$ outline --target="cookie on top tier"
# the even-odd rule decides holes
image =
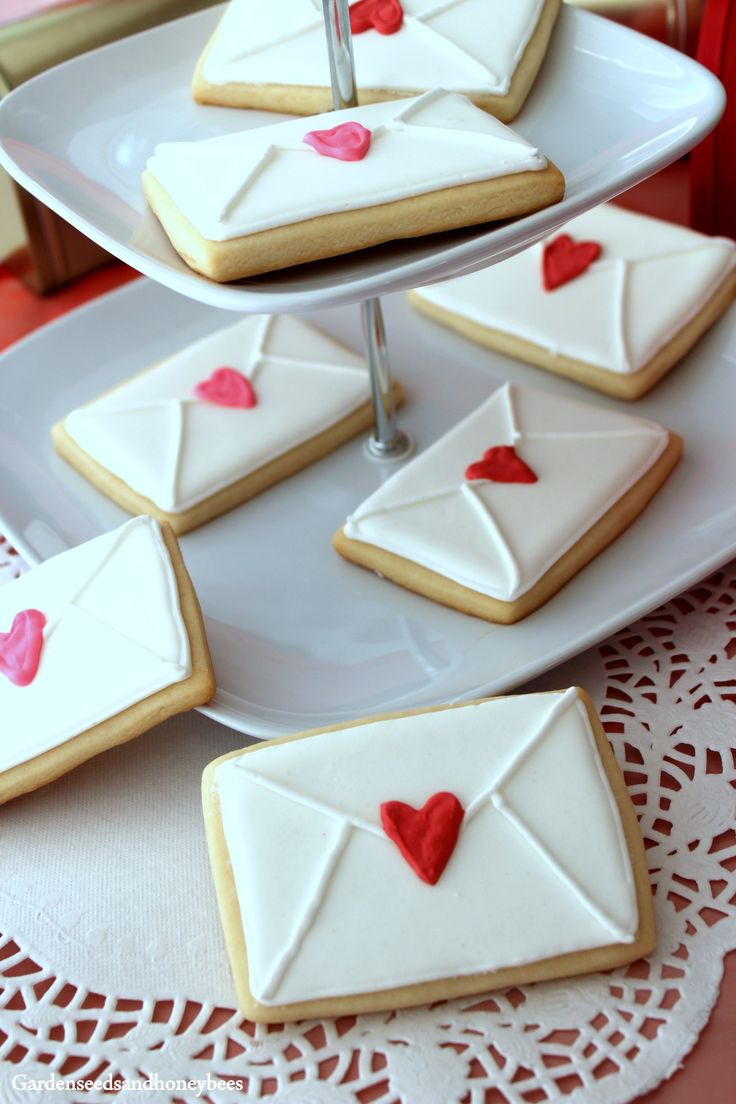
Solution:
[[[527,214],[558,202],[565,192],[563,175],[536,147],[462,96],[439,89],[413,99],[380,103],[279,123],[199,141],[158,144],[143,175],[144,193],[177,252],[191,268],[215,281],[228,281],[352,252],[387,241],[415,237]]]
[[[560,0],[359,0],[349,6],[359,103],[369,103],[415,95],[437,86],[467,95],[475,104],[505,122],[511,122],[520,111],[541,67],[560,8]],[[198,102],[307,115],[330,110],[332,103],[322,0],[232,0],[200,58],[193,79],[193,93]]]

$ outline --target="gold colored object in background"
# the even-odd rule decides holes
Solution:
[[[217,0],[82,0],[77,3],[8,25],[0,26],[0,97],[30,78],[81,53],[167,21],[213,5]],[[38,292],[48,291],[109,261],[109,255],[13,182],[0,170],[0,261]]]

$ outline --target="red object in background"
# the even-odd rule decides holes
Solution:
[[[136,271],[122,264],[112,263],[87,275],[80,277],[58,290],[40,297],[18,278],[17,273],[0,263],[0,351],[38,327],[97,297],[139,276]]]
[[[704,11],[697,54],[697,59],[721,80],[726,90],[727,102],[722,120],[710,136],[691,154],[690,165],[691,226],[703,232],[736,238],[736,0],[709,0]]]

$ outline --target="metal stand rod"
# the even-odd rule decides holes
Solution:
[[[370,374],[375,420],[375,432],[366,445],[367,454],[373,458],[384,460],[400,460],[413,450],[413,443],[397,424],[381,304],[378,298],[365,300],[361,307],[364,333]],[[348,0],[322,0],[325,22],[334,110],[356,107],[358,102],[350,25]]]

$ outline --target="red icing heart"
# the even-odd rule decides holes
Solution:
[[[495,446],[486,450],[481,460],[471,463],[465,471],[465,480],[488,480],[504,483],[534,483],[538,481],[537,474],[517,455],[514,446]]]
[[[196,384],[193,391],[195,397],[219,406],[243,408],[253,408],[257,402],[256,395],[250,380],[231,367],[219,367],[213,371],[210,377]]]
[[[26,609],[16,614],[9,632],[0,634],[0,673],[4,674],[15,686],[24,687],[30,684],[35,678],[40,660],[40,655],[43,643],[43,629],[46,624],[46,616],[36,609]]]
[[[403,20],[403,11],[399,0],[360,0],[349,6],[351,32],[356,35],[374,28],[381,34],[387,35],[396,33],[401,27]]]
[[[546,291],[551,291],[581,275],[600,255],[602,248],[599,242],[591,241],[575,242],[568,234],[561,234],[544,245],[542,258],[543,284]]]
[[[397,846],[405,859],[421,879],[431,885],[436,884],[454,851],[464,813],[463,807],[455,795],[448,792],[438,792],[431,796],[420,810],[399,801],[383,802],[380,807],[381,820],[384,832]]]
[[[362,160],[368,152],[371,142],[371,131],[356,121],[349,121],[327,130],[315,130],[304,135],[303,141],[314,148],[321,155],[347,161],[353,161]]]

